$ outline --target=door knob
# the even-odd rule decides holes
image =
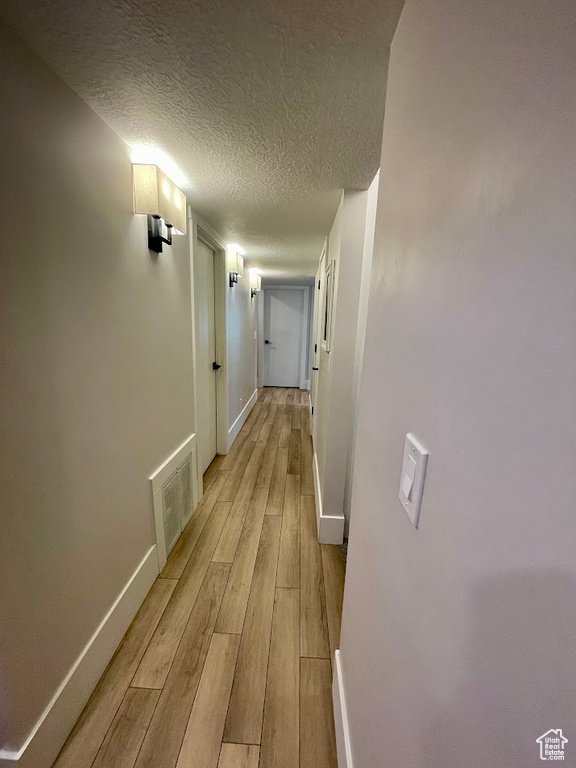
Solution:
[[[264,343],[267,344],[271,344],[271,341],[267,339],[266,339]]]
[[[215,371],[221,368],[221,365],[216,362],[213,362],[212,367]]]

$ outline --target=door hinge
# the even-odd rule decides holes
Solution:
[[[314,412],[314,406],[312,406],[311,409],[311,413],[313,416]]]
[[[317,353],[317,343],[315,343],[314,348],[314,352]]]
[[[320,289],[321,282],[322,281],[318,280],[318,289]]]

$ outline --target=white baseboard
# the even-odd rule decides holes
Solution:
[[[229,450],[240,430],[248,417],[258,398],[258,389],[255,390],[243,409],[228,431],[228,450]]]
[[[313,474],[315,497],[317,517],[320,517],[322,513],[322,497],[321,492],[319,475],[318,460],[316,451],[314,446],[313,453]]]
[[[332,690],[333,698],[336,740],[338,764],[338,768],[353,768],[349,729],[346,705],[344,684],[342,672],[341,655],[340,651],[336,649]]]
[[[320,483],[317,454],[314,449],[313,458],[313,473],[317,518],[318,536],[320,543],[341,545],[343,542],[345,519],[343,515],[326,515],[323,510],[322,495]]]
[[[20,749],[15,751],[0,750],[0,768],[50,768],[65,742],[90,696],[156,578],[158,574],[156,544],[146,554],[57,690],[50,702]]]

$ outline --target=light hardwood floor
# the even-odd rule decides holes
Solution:
[[[331,658],[338,647],[344,582],[344,562],[338,547],[318,544],[312,478],[312,452],[307,391],[265,387],[226,458],[218,455],[204,476],[204,497],[119,647],[58,758],[53,768],[308,768],[337,768],[331,693]]]

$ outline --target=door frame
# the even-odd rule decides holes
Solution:
[[[300,345],[299,389],[306,390],[308,381],[307,372],[308,349],[310,336],[309,331],[310,291],[311,285],[292,285],[272,284],[267,286],[262,286],[262,310],[258,314],[258,335],[259,339],[258,352],[258,386],[267,386],[265,382],[268,372],[267,368],[264,363],[265,358],[264,333],[264,322],[266,309],[266,297],[267,291],[282,290],[300,291],[303,295],[303,314],[302,333]]]
[[[197,425],[198,401],[197,397],[198,387],[197,375],[198,371],[197,360],[197,336],[195,302],[194,257],[196,242],[200,241],[214,252],[214,280],[216,357],[222,368],[215,372],[216,380],[216,446],[217,454],[226,454],[228,449],[227,419],[228,409],[228,385],[226,363],[227,356],[226,325],[226,245],[221,239],[203,219],[189,210],[190,252],[191,323],[192,327],[192,345],[194,432],[197,433]],[[197,480],[198,488],[202,489],[199,498],[203,495],[203,480],[198,461]]]
[[[315,293],[314,310],[313,342],[314,346],[312,357],[313,362],[312,367],[310,408],[311,430],[313,441],[316,439],[316,431],[318,400],[318,394],[320,371],[320,363],[322,350],[323,334],[324,293],[326,286],[325,269],[327,254],[327,238],[323,247],[315,280],[314,289]]]

